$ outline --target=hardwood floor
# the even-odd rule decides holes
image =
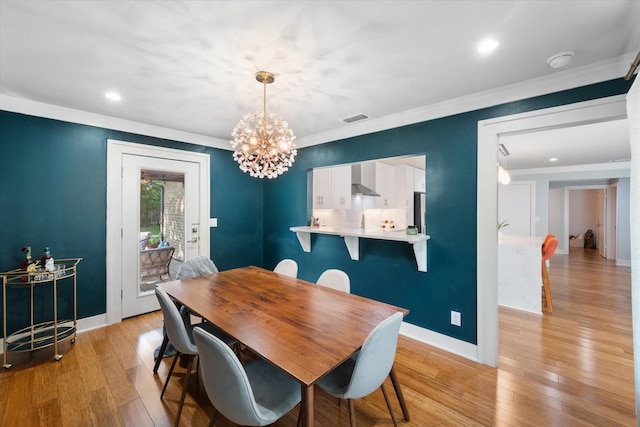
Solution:
[[[636,426],[632,344],[630,270],[600,258],[594,250],[571,248],[571,256],[555,255],[551,261],[550,274],[554,313],[541,316],[500,308],[500,365],[498,369],[487,367],[401,336],[396,361],[396,369],[411,415],[411,421],[400,424],[415,426],[539,426],[593,425],[600,426]],[[52,348],[29,354],[10,355],[14,367],[0,372],[0,426],[172,426],[181,390],[181,377],[172,378],[163,402],[159,397],[171,359],[165,359],[157,376],[152,374],[154,348],[162,341],[162,315],[157,312],[126,320],[119,324],[80,334],[75,344],[64,343],[63,360],[52,361]],[[187,397],[181,420],[182,426],[207,426],[213,410],[203,390],[194,382]],[[355,402],[358,426],[392,425],[380,391]],[[316,426],[347,426],[349,420],[347,405],[338,406],[336,400],[316,390]],[[296,426],[297,414],[296,409],[274,425],[289,427]],[[393,398],[396,415],[402,419],[398,402]],[[222,419],[217,425],[225,427],[234,425]]]

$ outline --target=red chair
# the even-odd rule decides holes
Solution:
[[[541,264],[542,276],[542,311],[545,313],[552,313],[552,302],[549,278],[546,262],[554,255],[558,245],[558,239],[552,234],[548,234],[545,238],[542,247],[542,260]]]

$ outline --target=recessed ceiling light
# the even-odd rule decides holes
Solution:
[[[551,162],[555,162],[559,159],[555,158],[550,158],[549,161]]]
[[[486,38],[478,44],[477,50],[481,53],[488,53],[494,50],[498,47],[499,43],[498,41],[492,38]]]
[[[121,101],[122,98],[121,97],[118,93],[111,91],[105,93],[105,97],[109,100],[114,102]]]

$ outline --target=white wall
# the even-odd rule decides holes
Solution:
[[[556,237],[565,235],[564,226],[564,190],[561,188],[553,188],[549,190],[549,220],[548,218],[549,227],[548,232],[554,234]],[[568,253],[568,251],[557,249],[556,253]]]
[[[599,229],[598,224],[603,224],[603,218],[599,217],[602,211],[603,197],[603,190],[588,189],[590,190],[569,190],[569,235],[575,236],[581,234],[590,229],[596,236],[597,241],[600,237],[598,234]]]
[[[631,217],[630,211],[631,207],[630,202],[630,179],[626,178],[618,180],[617,193],[617,233],[616,260],[617,264],[624,265],[631,265],[631,231],[630,227]]]

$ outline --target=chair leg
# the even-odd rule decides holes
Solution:
[[[189,383],[190,376],[193,365],[194,355],[189,355],[189,360],[187,366],[186,371],[181,398],[178,411],[176,416],[175,427],[178,427],[181,414],[183,408],[187,390]]]
[[[384,384],[381,384],[381,389],[383,393],[387,406],[393,422],[394,427],[398,427],[397,421],[388,395],[384,386]]]
[[[157,374],[158,369],[169,341],[168,338],[167,334],[165,332],[164,336],[162,344],[161,344],[157,358],[156,358],[153,370],[153,374]]]
[[[546,313],[552,313],[552,301],[550,288],[550,284],[548,272],[545,260],[543,258],[542,263],[542,280],[543,284],[542,289],[542,311]]]
[[[169,381],[172,375],[175,365],[180,354],[179,352],[176,352],[176,355],[175,355],[171,366],[166,379],[160,398],[162,399],[167,387]]]
[[[216,409],[214,406],[213,411],[213,412],[209,425],[209,427],[213,427],[220,414]]]
[[[393,366],[389,374],[396,394],[404,416],[405,421],[410,422],[410,417],[407,406],[405,402],[404,396],[395,372],[394,368]]]
[[[346,399],[348,400],[348,404],[350,421],[350,427],[356,427],[355,418],[355,413],[354,409],[353,400],[351,399]]]

